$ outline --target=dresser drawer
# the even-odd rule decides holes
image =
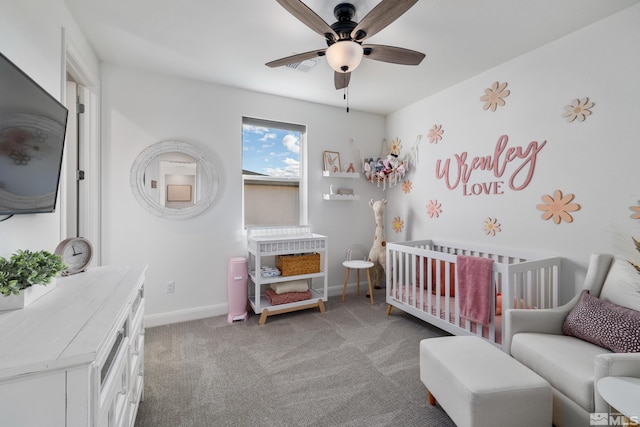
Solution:
[[[131,330],[130,334],[132,342],[131,347],[133,355],[141,352],[140,346],[144,343],[144,309],[145,303],[143,299],[139,304],[137,312],[133,313],[133,319],[131,323]]]
[[[142,371],[142,367],[140,364],[139,369],[140,369],[139,373],[132,376],[128,404],[129,402],[128,415],[128,422],[126,425],[130,426],[134,425],[139,403],[142,400],[144,383],[144,379]],[[142,362],[142,358],[139,358],[140,362]],[[137,371],[135,368],[134,370],[136,373]]]
[[[114,357],[106,360],[111,363],[106,375],[101,382],[98,394],[98,417],[101,427],[113,427],[119,425],[127,409],[127,397],[129,390],[129,338],[125,337],[117,343],[118,347]],[[98,367],[96,369],[100,369],[99,376],[105,370]],[[106,419],[107,423],[103,424]]]

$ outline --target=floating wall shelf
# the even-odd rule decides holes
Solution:
[[[357,195],[350,195],[330,194],[325,194],[327,193],[323,194],[323,199],[326,200],[359,200],[361,196]]]
[[[361,174],[353,172],[339,172],[323,171],[323,177],[330,178],[359,178]],[[322,195],[324,200],[358,200],[360,199],[359,195],[355,194],[326,194],[326,193]]]
[[[356,172],[339,172],[323,171],[323,175],[324,177],[343,178],[359,178],[360,174]]]

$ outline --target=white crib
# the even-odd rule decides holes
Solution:
[[[422,240],[387,244],[386,279],[386,299],[389,315],[395,307],[455,335],[478,335],[501,347],[502,339],[502,319],[501,312],[518,304],[518,308],[549,308],[558,306],[558,290],[561,262],[560,257],[547,257],[536,254],[514,251],[505,252],[497,249],[437,240]],[[493,259],[491,287],[492,294],[490,323],[486,325],[477,324],[460,316],[460,307],[455,276],[456,255],[481,257]]]

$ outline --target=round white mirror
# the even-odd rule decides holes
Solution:
[[[169,219],[186,219],[194,217],[204,212],[213,202],[217,192],[219,179],[215,167],[202,151],[190,143],[179,141],[162,141],[148,147],[139,154],[132,166],[130,176],[130,183],[133,194],[140,204],[157,216]]]

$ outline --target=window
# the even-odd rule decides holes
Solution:
[[[306,204],[307,196],[304,162],[306,147],[306,130],[304,126],[243,117],[243,169],[242,173],[243,185],[243,217],[244,227],[268,225],[298,225],[307,223],[307,213]]]

